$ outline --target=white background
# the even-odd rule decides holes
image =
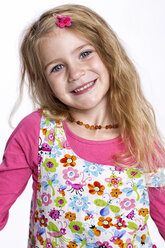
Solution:
[[[8,124],[8,120],[11,109],[18,96],[18,87],[20,78],[19,67],[19,55],[18,51],[23,30],[44,11],[50,8],[66,3],[74,3],[83,4],[93,9],[106,19],[118,35],[128,54],[132,59],[140,75],[143,89],[146,97],[152,104],[156,113],[157,124],[163,136],[165,136],[165,95],[165,82],[164,78],[165,64],[165,0],[74,0],[70,1],[64,0],[32,0],[25,1],[21,0],[10,1],[6,0],[0,7],[1,11],[0,16],[0,84],[0,109],[1,113],[0,126],[0,158],[2,158],[4,148],[7,140],[12,131]],[[0,233],[0,248],[27,248],[29,214],[31,195],[32,191],[31,186],[32,181],[30,180],[24,192],[19,198],[11,209],[9,221],[4,229]],[[23,102],[21,106],[14,117],[13,124],[16,126],[21,119],[32,111],[32,105],[25,90]],[[165,247],[165,243],[160,236],[153,222],[150,220],[149,225],[151,236],[154,243],[160,248]]]

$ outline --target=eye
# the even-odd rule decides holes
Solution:
[[[82,52],[80,55],[80,58],[84,58],[88,56],[89,56],[90,53],[92,53],[92,51],[84,51],[86,52]]]
[[[65,66],[61,64],[59,64],[55,66],[51,69],[51,72],[56,72],[60,70]]]

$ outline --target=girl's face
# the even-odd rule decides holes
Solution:
[[[57,98],[71,109],[84,110],[88,110],[96,107],[97,105],[105,103],[106,107],[110,80],[109,73],[107,69],[98,55],[93,46],[92,46],[85,40],[84,40],[68,29],[64,28],[52,32],[43,39],[40,49],[41,53],[41,61],[43,65],[45,75],[49,83],[52,90]]]

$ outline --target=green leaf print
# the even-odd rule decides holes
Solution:
[[[114,213],[119,213],[120,212],[120,208],[116,206],[112,205],[109,205],[110,210]]]
[[[49,184],[52,190],[52,195],[54,196],[55,195],[55,191],[53,186],[52,185],[52,181],[50,180],[48,180],[48,184]]]
[[[53,232],[57,232],[58,234],[59,230],[58,228],[53,222],[49,222],[47,226],[48,230]]]
[[[149,217],[149,215],[147,215],[146,217],[145,215],[144,225],[145,225]]]
[[[99,199],[95,199],[97,200],[94,200],[94,204],[97,206],[102,206],[100,207],[107,206],[107,202],[103,200]]]
[[[38,199],[36,200],[39,207],[43,206],[42,205],[42,204],[41,200]]]
[[[139,201],[140,197],[140,196],[137,190],[137,186],[135,185],[134,184],[132,188],[133,190],[134,191],[135,191],[137,195],[137,199],[135,200]]]
[[[132,230],[134,230],[138,229],[138,227],[136,223],[132,222],[128,222],[128,223],[127,227]]]
[[[61,143],[60,139],[56,138],[56,139],[58,143],[58,147],[61,149],[63,149],[62,145],[61,147]]]
[[[46,125],[49,125],[50,122],[47,118],[45,121]]]

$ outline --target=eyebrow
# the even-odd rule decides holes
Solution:
[[[88,46],[92,46],[90,44],[86,43],[78,47],[74,50],[72,51],[75,52],[81,50],[83,47]],[[44,66],[44,70],[46,70],[47,67],[52,64],[58,61],[60,58],[56,58],[58,59],[54,59],[48,63]]]

